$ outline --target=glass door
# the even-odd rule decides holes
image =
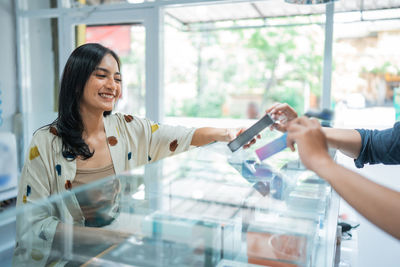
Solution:
[[[66,61],[72,50],[78,46],[87,43],[99,43],[115,51],[120,58],[122,63],[121,70],[123,82],[122,95],[115,108],[116,111],[132,114],[142,117],[147,117],[158,122],[162,121],[162,102],[160,101],[162,93],[162,66],[161,62],[162,54],[161,43],[159,42],[161,33],[160,28],[162,16],[159,7],[152,8],[132,8],[128,10],[96,10],[84,16],[68,17],[62,20],[62,28],[60,31],[60,69],[63,69]]]

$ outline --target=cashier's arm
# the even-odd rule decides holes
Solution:
[[[299,155],[304,165],[331,184],[337,193],[362,215],[379,227],[396,238],[400,240],[400,192],[395,191],[375,183],[365,178],[359,174],[343,167],[335,163],[333,159],[328,155],[327,144],[328,134],[323,130],[317,121],[302,117],[294,120],[289,124],[287,129],[288,133],[287,141],[290,148],[294,151],[294,143],[296,143]],[[355,133],[353,138],[358,139]]]
[[[322,129],[326,137],[329,147],[331,147],[341,151],[344,154],[352,158],[356,159],[359,155],[361,149],[362,141],[359,132],[353,129],[339,129],[323,127]]]

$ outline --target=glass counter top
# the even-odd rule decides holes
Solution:
[[[278,163],[271,159],[260,163],[254,160],[251,153],[240,150],[233,154],[227,152],[226,143],[216,143],[201,148],[197,148],[124,173],[72,189],[64,194],[53,196],[34,205],[28,204],[15,209],[0,213],[0,232],[13,222],[8,219],[17,216],[17,221],[22,220],[39,211],[45,220],[50,216],[57,222],[50,251],[41,251],[33,240],[43,234],[32,227],[26,229],[25,238],[17,244],[13,254],[21,259],[41,265],[90,266],[254,266],[261,265],[285,267],[298,266],[332,266],[334,253],[339,199],[328,184],[311,172],[303,169],[291,152],[282,152]],[[69,203],[79,203],[78,210],[84,214],[84,223],[77,223]],[[62,209],[66,205],[71,214],[63,214]]]

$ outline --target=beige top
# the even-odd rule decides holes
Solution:
[[[115,175],[114,165],[111,162],[110,164],[104,167],[98,168],[85,169],[81,168],[76,170],[76,174],[75,178],[72,183],[72,188],[79,186],[87,184],[93,182],[102,178],[110,176]]]
[[[119,209],[118,200],[118,194],[120,191],[120,183],[118,179],[112,179],[105,182],[104,186],[100,187],[88,188],[82,191],[78,190],[75,194],[81,209],[85,222],[85,226],[92,227],[101,227],[109,224],[117,217]],[[91,183],[102,178],[115,175],[114,167],[112,163],[106,167],[86,169],[77,169],[75,178],[72,184],[72,188]]]

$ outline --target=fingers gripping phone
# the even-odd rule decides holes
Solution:
[[[262,117],[262,118],[249,128],[242,133],[237,137],[235,139],[228,143],[228,146],[232,152],[234,152],[244,145],[248,143],[250,141],[259,133],[264,129],[274,123],[274,121],[270,116],[269,113]]]

